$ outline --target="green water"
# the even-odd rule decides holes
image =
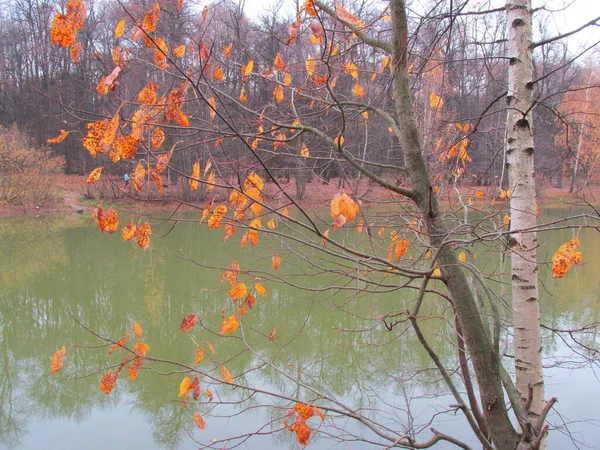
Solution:
[[[264,238],[257,247],[239,247],[239,237],[222,243],[222,233],[187,221],[174,227],[151,218],[154,233],[149,250],[144,251],[114,235],[101,234],[88,217],[73,216],[5,219],[0,220],[0,449],[128,449],[199,448],[194,439],[203,442],[259,431],[266,434],[281,429],[285,415],[293,402],[257,395],[249,400],[243,391],[214,385],[209,377],[219,377],[218,366],[224,363],[238,382],[305,400],[312,398],[285,377],[297,377],[354,407],[377,408],[376,419],[398,430],[408,422],[408,410],[415,423],[425,425],[433,412],[442,410],[454,400],[437,394],[444,391],[433,371],[414,371],[433,366],[415,339],[401,325],[387,332],[375,317],[404,309],[416,293],[409,288],[382,294],[365,293],[341,276],[322,273],[291,254],[300,247],[290,248]],[[600,241],[592,231],[581,231],[585,263],[561,280],[553,280],[547,266],[541,269],[543,324],[557,328],[570,328],[599,320]],[[576,421],[570,428],[575,437],[595,446],[600,440],[600,428],[585,419],[597,419],[600,390],[592,365],[581,366],[562,340],[547,337],[544,350],[548,366],[561,362],[564,368],[547,369],[547,396],[558,396],[560,414],[551,417],[559,425],[562,419]],[[107,347],[76,321],[96,333],[118,341],[137,322],[142,326],[149,356],[192,364],[197,342],[208,341],[216,350],[200,364],[202,389],[211,388],[216,401],[190,402],[185,409],[177,395],[179,383],[186,374],[181,369],[156,362],[145,366],[134,383],[124,373],[109,396],[99,390],[99,377],[125,357],[123,352],[107,356]],[[259,276],[268,292],[267,298],[258,297],[255,306],[243,319],[243,329],[228,337],[218,335],[224,308],[228,316],[234,312],[226,283],[219,283],[223,271],[210,269],[228,266],[235,258],[247,272],[239,276],[250,288]],[[370,444],[339,443],[343,430],[376,441],[368,431],[332,414],[322,423],[314,417],[308,424],[324,432],[312,442],[310,448],[372,448]],[[442,359],[451,366],[455,359],[448,328],[443,324],[447,306],[431,301],[424,311],[433,317],[422,325]],[[280,431],[245,442],[242,448],[292,448],[297,446],[292,432]],[[539,260],[548,261],[558,246],[575,235],[572,230],[560,230],[540,236]],[[434,427],[474,442],[470,433],[454,415],[439,414]],[[487,271],[499,274],[507,270],[498,256],[472,253],[473,262]],[[64,367],[56,376],[49,373],[50,358],[64,343],[67,348]],[[573,448],[572,442],[558,431],[552,431],[549,449]],[[179,331],[180,320],[196,312],[201,322],[190,334]],[[305,255],[320,267],[337,269],[335,263],[308,249]],[[277,251],[283,260],[276,279],[269,279],[271,257]],[[541,212],[545,220],[564,217],[572,211],[556,209]],[[202,413],[208,426],[200,432],[191,421],[193,413]],[[598,348],[598,339],[594,333],[581,339]],[[508,289],[498,282],[493,289],[506,298]],[[310,288],[301,291],[281,281]],[[277,327],[276,339],[272,342],[267,336]],[[264,360],[273,363],[278,369],[266,367]]]

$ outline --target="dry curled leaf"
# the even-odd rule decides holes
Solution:
[[[108,371],[101,379],[100,386],[100,390],[106,394],[108,395],[116,385],[117,377],[112,371]]]
[[[182,320],[180,327],[181,330],[187,332],[191,330],[195,327],[198,318],[198,314],[192,314]]]

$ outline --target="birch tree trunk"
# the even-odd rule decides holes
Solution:
[[[509,75],[508,94],[507,98],[508,108],[507,126],[508,130],[506,154],[511,194],[510,204],[511,230],[527,230],[536,226],[536,203],[534,169],[534,147],[532,130],[533,82],[532,39],[531,29],[532,21],[531,0],[507,0]],[[527,231],[514,233],[510,239],[512,269],[511,273],[514,333],[514,346],[516,377],[516,386],[524,405],[530,405],[527,411],[530,421],[535,422],[542,412],[544,405],[544,385],[542,369],[542,353],[536,253],[537,243],[536,233]]]

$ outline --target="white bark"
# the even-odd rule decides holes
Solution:
[[[533,75],[531,26],[532,22],[531,0],[507,0],[508,53],[509,59],[508,115],[507,122],[508,130],[506,154],[510,188],[513,194],[510,201],[511,219],[511,230],[527,230],[536,226],[536,203],[534,169],[534,147],[532,129]],[[536,255],[537,241],[536,233],[528,232],[518,232],[511,236],[512,288],[516,381],[516,385],[523,402],[527,403],[529,386],[533,386],[533,397],[528,413],[530,420],[534,421],[541,413],[544,406],[544,383],[542,369],[542,355]]]

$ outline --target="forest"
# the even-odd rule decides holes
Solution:
[[[389,60],[376,47],[353,45],[350,39],[337,55],[329,55],[330,76],[340,100],[357,103],[350,116],[333,110],[321,115],[310,97],[297,98],[295,114],[289,107],[289,93],[279,101],[273,98],[274,81],[286,92],[287,80],[309,79],[313,89],[326,88],[323,71],[310,74],[305,62],[324,58],[319,42],[325,37],[313,20],[291,43],[288,31],[292,18],[277,10],[262,11],[249,20],[243,3],[221,2],[211,6],[212,15],[203,21],[201,5],[185,1],[178,11],[167,1],[156,29],[167,48],[183,51],[181,56],[169,55],[183,70],[205,69],[204,75],[223,95],[220,100],[227,109],[227,120],[235,120],[243,140],[259,118],[247,112],[260,112],[267,103],[280,120],[296,114],[331,137],[343,129],[347,150],[374,173],[399,184],[404,180],[395,170],[403,155],[393,130],[384,123],[370,123],[360,112],[360,105],[372,105],[386,112],[391,109]],[[175,86],[183,76],[155,65],[153,50],[124,36],[115,38],[115,23],[140,15],[150,4],[135,1],[125,10],[116,2],[91,2],[75,47],[63,52],[50,41],[50,27],[58,5],[54,1],[10,1],[2,12],[0,62],[0,122],[5,128],[15,125],[41,145],[67,128],[70,137],[53,146],[53,152],[65,156],[67,173],[86,174],[100,165],[109,173],[121,174],[136,167],[132,159],[127,166],[114,164],[115,155],[101,154],[96,158],[81,150],[81,137],[86,134],[85,124],[100,117],[113,116],[119,105],[152,81],[157,86]],[[411,86],[425,158],[441,185],[460,183],[507,188],[504,153],[507,75],[504,7],[462,15],[469,2],[463,2],[455,15],[442,3],[420,6],[426,14],[415,11],[411,20],[410,63]],[[534,129],[536,176],[555,187],[568,186],[571,192],[581,190],[598,177],[597,89],[599,76],[594,41],[585,46],[557,38],[552,14],[542,8],[534,13],[537,40],[534,52],[535,94]],[[181,140],[168,175],[171,183],[177,183],[178,173],[191,174],[192,161],[216,161],[224,178],[238,171],[254,169],[254,164],[237,141],[229,138],[236,133],[210,121],[209,111],[186,98],[184,111],[189,120],[189,130],[174,122],[163,128],[166,148]],[[295,179],[297,198],[303,198],[305,181],[337,178],[340,184],[355,182],[361,175],[354,166],[333,154],[329,145],[313,137],[275,130],[257,148],[258,154],[275,176]],[[374,35],[386,37],[390,26],[382,6],[363,2],[352,6]],[[114,94],[101,95],[96,92],[99,81],[113,72],[113,67],[123,67],[128,75],[117,77]],[[252,60],[255,75],[247,81],[240,73],[240,68]],[[125,120],[135,111],[127,104],[118,111]],[[184,200],[198,200],[202,195],[185,189]],[[214,56],[219,62],[206,62]],[[230,105],[227,97],[238,102]]]

